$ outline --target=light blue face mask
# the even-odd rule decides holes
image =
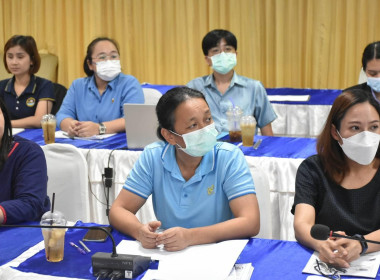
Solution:
[[[215,128],[215,124],[213,123],[207,126],[206,126],[201,129],[194,131],[181,135],[171,131],[170,132],[178,136],[181,136],[185,142],[186,148],[182,148],[179,144],[177,144],[178,148],[191,156],[195,157],[199,157],[203,156],[208,152],[212,150],[216,143],[216,136],[219,134]]]
[[[226,74],[232,70],[236,65],[237,64],[236,53],[228,53],[222,52],[219,54],[215,55],[211,57],[212,64],[212,68],[217,72],[221,74]]]
[[[380,93],[380,78],[371,77],[367,77],[367,82],[368,86],[370,86],[372,90],[378,93]]]

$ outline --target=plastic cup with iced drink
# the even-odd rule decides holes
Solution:
[[[240,125],[242,136],[242,140],[243,146],[253,146],[254,138],[256,127],[256,121],[254,117],[252,116],[243,116],[240,121]]]
[[[42,228],[42,232],[44,239],[46,257],[47,261],[52,262],[59,262],[63,260],[64,254],[64,245],[66,228]],[[40,224],[42,225],[55,226],[66,226],[66,220],[64,216],[61,212],[57,211],[52,212],[48,211],[42,216]]]
[[[55,138],[56,124],[56,120],[55,116],[51,114],[46,114],[48,115],[44,115],[41,120],[41,124],[43,131],[44,138],[45,144],[48,144],[55,143]]]
[[[229,109],[226,113],[228,122],[229,132],[230,141],[233,142],[240,142],[242,139],[240,124],[240,119],[243,113],[241,109],[237,106],[233,106],[229,108]]]

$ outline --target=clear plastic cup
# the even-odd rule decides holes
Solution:
[[[51,114],[43,115],[43,116],[41,120],[41,124],[43,131],[44,138],[45,144],[48,144],[55,143],[55,138],[56,124],[56,120],[55,116]]]
[[[42,228],[42,232],[44,239],[46,257],[47,261],[52,262],[59,262],[63,260],[64,254],[64,245],[66,228]],[[52,212],[48,211],[42,216],[41,220],[40,225],[59,226],[66,226],[66,220],[64,216],[61,212],[57,211]]]
[[[256,130],[256,121],[254,117],[252,116],[243,116],[240,121],[240,127],[241,129],[243,146],[249,146],[247,147],[253,146],[255,132]]]
[[[226,114],[228,122],[229,132],[230,141],[233,142],[240,142],[242,139],[240,124],[240,120],[241,118],[243,113],[239,106],[232,106],[234,107],[230,107]]]

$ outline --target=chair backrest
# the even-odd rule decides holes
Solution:
[[[271,239],[273,234],[272,233],[272,219],[270,193],[269,181],[267,176],[265,172],[258,166],[250,166],[251,174],[253,178],[260,211],[260,233],[255,237]]]
[[[56,114],[60,107],[67,92],[67,88],[62,85],[57,83],[53,83],[55,99],[55,101],[52,108],[51,114],[57,115]]]
[[[145,104],[151,104],[155,105],[159,102],[157,101],[162,97],[162,93],[159,91],[155,89],[149,88],[143,88],[144,97],[145,101]]]
[[[359,76],[358,83],[361,84],[367,82],[367,77],[362,67],[359,74]]]
[[[53,191],[55,194],[55,209],[61,211],[65,216],[68,221],[74,221],[81,220],[84,222],[90,222],[89,191],[88,172],[88,168],[86,160],[84,156],[80,150],[74,146],[69,144],[64,144],[55,143],[42,146],[45,156],[47,164],[48,178],[48,189],[47,189],[49,197],[52,198]]]
[[[56,55],[48,53],[40,53],[41,61],[40,69],[39,70],[36,74],[38,76],[49,80],[56,83],[57,79],[58,58]],[[8,73],[5,68],[4,64],[1,61],[0,66],[0,80],[6,79],[12,77],[12,74]],[[3,55],[2,51],[0,54],[0,58],[2,59]]]

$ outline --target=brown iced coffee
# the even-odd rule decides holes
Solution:
[[[242,137],[240,125],[240,119],[242,115],[242,111],[238,106],[234,106],[229,108],[229,109],[226,113],[228,121],[229,132],[230,142],[240,142],[242,141]]]
[[[48,144],[55,143],[55,139],[56,123],[56,119],[54,115],[50,114],[46,115],[45,115],[42,117],[41,124],[43,131],[44,138],[45,144]]]

